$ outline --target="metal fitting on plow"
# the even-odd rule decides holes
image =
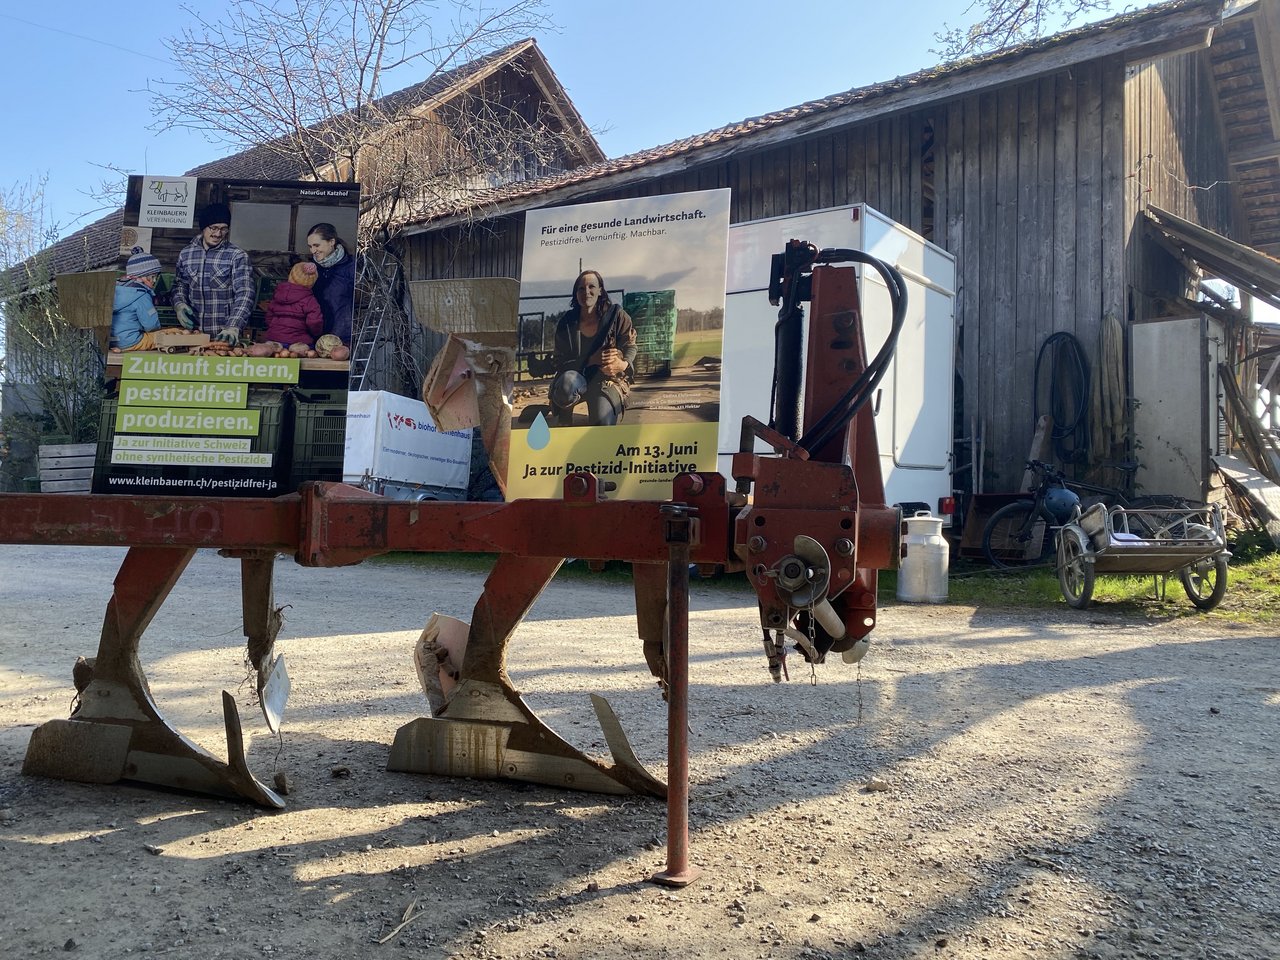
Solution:
[[[869,637],[862,637],[850,644],[849,631],[844,621],[829,599],[831,579],[831,564],[829,555],[820,542],[810,536],[798,535],[793,539],[793,551],[779,559],[767,573],[774,581],[778,594],[797,613],[796,622],[786,625],[780,633],[793,641],[810,663],[822,663],[830,649],[843,647],[842,660],[847,663],[857,663],[865,654],[870,645]],[[786,671],[779,636],[771,644],[766,633],[765,647],[771,674],[777,682]],[[846,540],[837,544],[838,550]]]

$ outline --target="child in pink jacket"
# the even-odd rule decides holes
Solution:
[[[266,322],[265,339],[287,345],[301,342],[313,347],[323,328],[323,316],[320,306],[311,289],[318,277],[317,268],[313,262],[299,262],[291,268],[288,279],[276,286],[272,299],[265,311]]]

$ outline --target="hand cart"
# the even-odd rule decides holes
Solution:
[[[1200,610],[1212,610],[1225,596],[1229,556],[1220,510],[1217,505],[1190,505],[1184,508],[1130,509],[1095,504],[1083,513],[1078,513],[1057,531],[1057,572],[1064,599],[1073,608],[1084,609],[1090,605],[1096,574],[1179,576],[1189,600]]]

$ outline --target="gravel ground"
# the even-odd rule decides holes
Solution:
[[[597,796],[529,786],[385,772],[386,753],[397,727],[428,712],[412,668],[412,646],[432,610],[468,619],[482,576],[378,561],[332,571],[277,564],[277,602],[290,605],[280,643],[294,683],[282,737],[271,737],[252,704],[239,629],[238,564],[200,553],[143,640],[142,655],[155,698],[177,728],[222,757],[220,690],[236,694],[248,735],[250,768],[266,783],[282,772],[291,785],[283,812],[124,784],[101,786],[23,777],[19,769],[32,728],[68,714],[74,657],[93,654],[120,550],[1,547],[0,557],[0,864],[6,883],[0,930],[6,958],[70,952],[86,957],[342,958],[402,955],[425,958],[828,957],[1266,958],[1280,956],[1280,787],[1276,780],[1280,693],[1274,630],[1203,618],[1171,620],[1160,603],[1123,616],[1106,609],[1019,611],[954,606],[888,606],[861,667],[791,663],[790,683],[770,683],[746,594],[696,583],[691,612],[691,849],[702,878],[680,891],[646,882],[665,862],[665,805],[647,798]],[[510,647],[511,676],[548,725],[595,756],[607,755],[587,694],[608,695],[643,762],[665,775],[665,711],[634,637],[628,585],[562,577],[543,596]]]

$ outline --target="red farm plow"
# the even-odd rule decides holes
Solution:
[[[283,799],[252,775],[245,760],[239,713],[231,694],[222,694],[229,761],[219,760],[172,728],[151,697],[138,654],[145,630],[198,549],[213,548],[241,565],[243,627],[267,725],[278,728],[288,685],[276,647],[281,624],[272,580],[276,556],[285,553],[305,567],[343,566],[391,552],[477,552],[498,554],[463,638],[442,639],[430,650],[447,682],[430,714],[402,726],[389,753],[391,769],[442,775],[512,779],[597,792],[650,794],[668,799],[668,868],[657,880],[680,886],[696,875],[688,862],[688,581],[690,566],[744,571],[758,596],[762,643],[773,679],[782,679],[790,646],[815,665],[833,654],[854,663],[865,653],[876,618],[876,572],[897,565],[900,517],[885,503],[869,399],[888,365],[905,310],[905,290],[895,270],[864,254],[793,241],[775,259],[769,292],[779,311],[773,417],[769,425],[747,417],[733,468],[736,490],[718,473],[686,473],[675,478],[668,502],[609,500],[604,481],[583,472],[566,477],[561,501],[523,500],[502,504],[391,501],[342,484],[308,483],[297,493],[271,500],[14,494],[0,496],[0,542],[128,546],[106,612],[95,661],[76,672],[77,703],[69,719],[50,720],[33,732],[23,772],[95,783],[131,780],[282,807]],[[520,623],[567,557],[632,564],[639,640],[668,705],[668,781],[665,785],[640,765],[607,701],[592,698],[612,757],[609,763],[589,757],[550,730],[523,701],[506,674],[507,649]],[[854,272],[849,261],[876,269],[890,288],[894,305],[893,332],[874,358],[866,358]],[[801,304],[808,301],[807,346]],[[607,539],[591,535],[600,528],[617,532]],[[759,438],[773,451],[754,453]]]

